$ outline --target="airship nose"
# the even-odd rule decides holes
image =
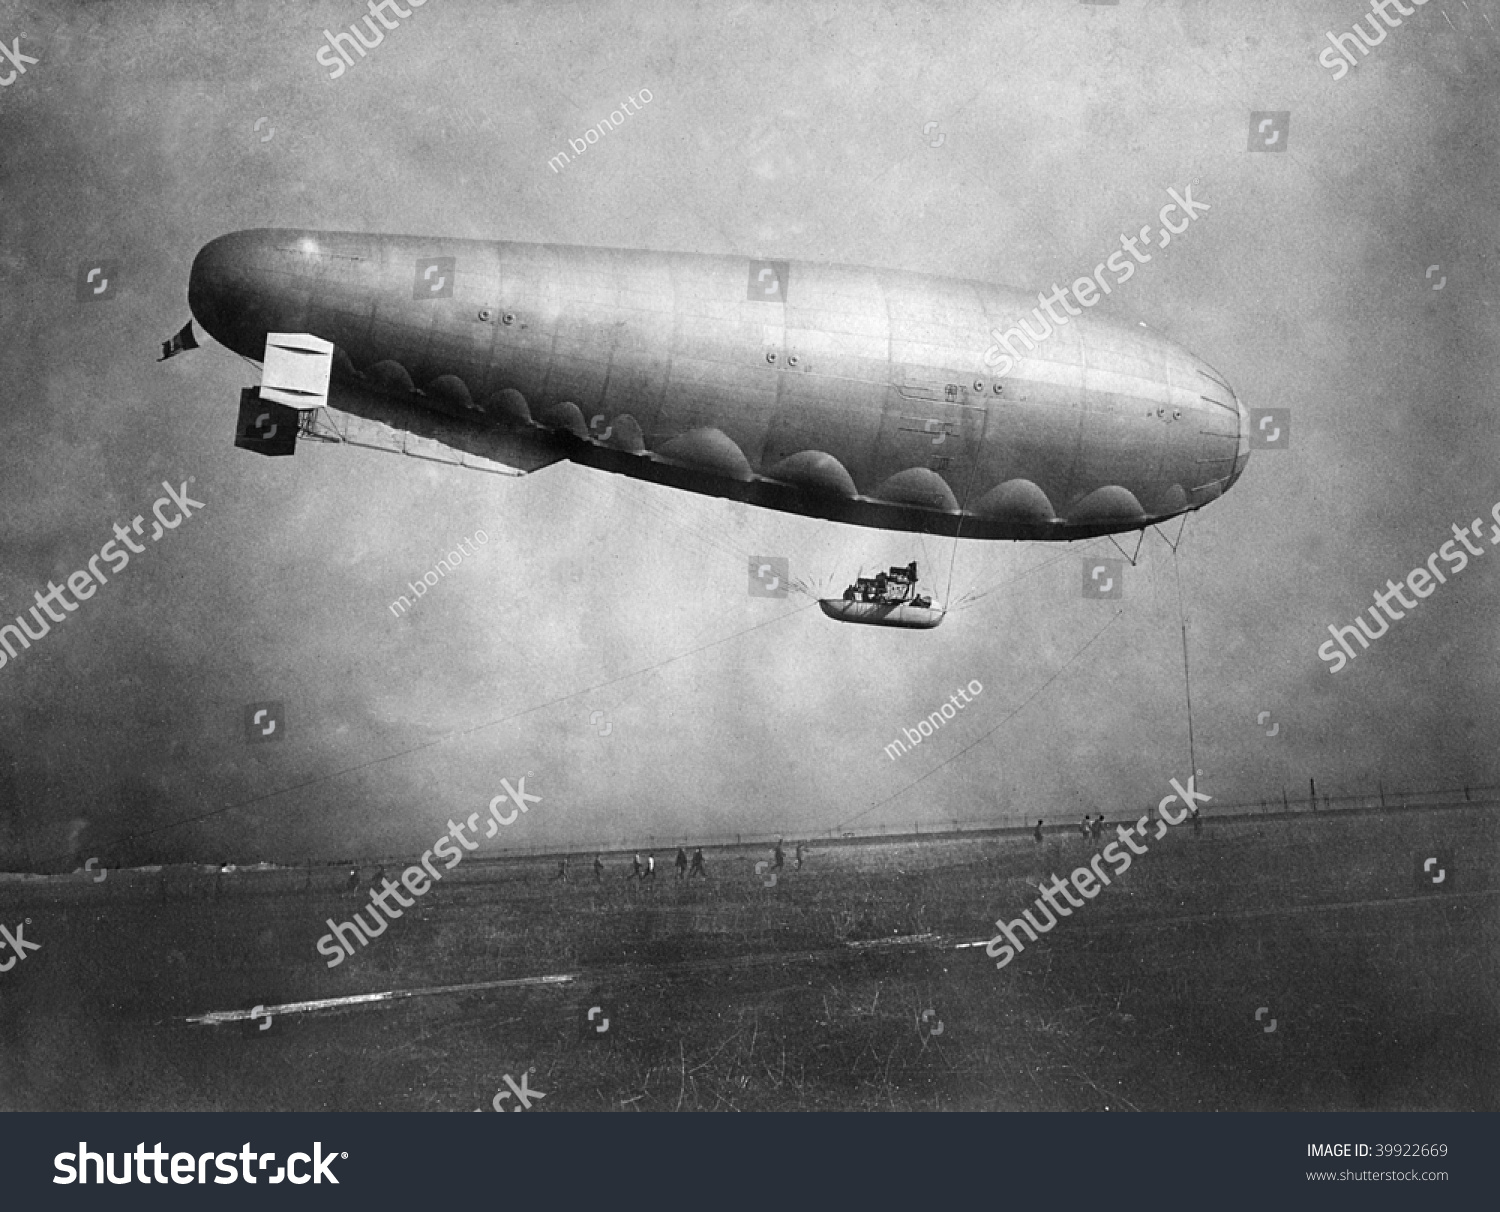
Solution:
[[[223,345],[249,356],[258,358],[268,315],[262,313],[275,309],[278,285],[276,232],[249,230],[230,233],[210,241],[199,250],[189,274],[188,299],[190,310],[200,326]]]
[[[211,335],[223,342],[234,319],[234,300],[243,281],[242,262],[239,254],[243,246],[242,232],[216,238],[200,249],[191,267],[188,291],[189,308],[200,326]]]
[[[1241,475],[1249,459],[1250,431],[1249,415],[1237,393],[1221,373],[1201,359],[1193,358],[1200,400],[1207,410],[1200,414],[1200,466],[1206,471],[1217,470],[1220,477],[1204,487],[1211,492],[1210,500],[1228,490]]]
[[[1231,392],[1238,410],[1239,422],[1238,444],[1232,470],[1225,485],[1226,490],[1236,482],[1243,472],[1250,458],[1250,419],[1248,411],[1236,393]]]

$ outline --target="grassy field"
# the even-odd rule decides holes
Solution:
[[[81,875],[0,882],[0,920],[43,946],[0,976],[0,1108],[9,1109],[486,1110],[508,1074],[545,1094],[533,1110],[995,1109],[999,1110],[1472,1109],[1500,1107],[1500,904],[1495,877],[1500,811],[1471,806],[1386,814],[1211,823],[1198,835],[1174,829],[1116,882],[997,972],[981,943],[1035,898],[1031,882],[1081,865],[1096,848],[1078,837],[959,839],[820,847],[768,889],[754,868],[764,851],[709,854],[710,879],[680,882],[666,869],[651,888],[627,883],[619,858],[599,885],[585,869],[556,884],[550,860],[465,861],[368,947],[332,971],[314,946],[329,917],[345,921],[367,897],[342,894],[343,870],[110,872],[102,883]],[[439,994],[273,1017],[272,1024],[191,1025],[185,1019],[208,1011],[550,975],[570,974],[569,982]],[[1445,891],[1418,891],[1419,853],[1440,847],[1454,871]],[[582,1030],[592,1006],[608,1031]]]

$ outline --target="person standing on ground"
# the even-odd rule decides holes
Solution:
[[[1042,830],[1043,820],[1039,818],[1034,829],[1033,834],[1036,843],[1041,844],[1043,840],[1043,834]]]
[[[675,860],[676,871],[678,880],[685,878],[688,866],[688,858],[684,849],[679,847]]]
[[[782,869],[784,865],[783,838],[778,838],[773,851],[774,861],[774,867],[778,870]]]
[[[655,876],[655,867],[654,852],[648,852],[646,863],[646,871],[645,878],[654,884]]]
[[[696,848],[692,860],[692,864],[690,875],[699,875],[706,879],[706,870],[704,864],[704,856],[701,847]]]
[[[560,880],[563,882],[568,882],[568,877],[567,873],[568,865],[568,857],[564,856],[559,863],[557,872],[553,878],[554,882]]]
[[[593,870],[596,883],[601,882],[604,868],[600,855],[596,854],[593,864]]]
[[[795,869],[800,871],[803,863],[803,848],[800,842],[795,845],[795,858],[794,856]]]

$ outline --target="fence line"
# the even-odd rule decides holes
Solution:
[[[609,855],[655,852],[664,871],[680,846],[690,851],[699,847],[719,851],[748,848],[768,851],[780,837],[791,859],[796,844],[811,845],[1029,834],[1035,826],[1025,821],[1003,822],[993,816],[963,820],[895,822],[854,831],[798,833],[764,832],[631,837],[586,842],[559,841],[509,847],[467,859],[477,864],[518,858]],[[1500,784],[1387,790],[1378,782],[1375,790],[1334,795],[1317,793],[1311,784],[1306,795],[1294,796],[1283,787],[1275,795],[1231,802],[1213,801],[1202,810],[1205,822],[1361,812],[1399,811],[1445,807],[1500,807]],[[353,855],[336,860],[270,862],[276,867],[295,870],[405,862],[407,855]],[[1043,826],[1046,834],[1071,834],[1079,824],[1071,819]],[[1122,812],[1117,808],[1110,823],[1115,825],[1140,814],[1136,810]],[[170,863],[167,867],[215,869],[211,863]],[[256,864],[248,862],[235,865],[241,871]]]
[[[635,838],[626,837],[577,845],[560,842],[506,848],[494,858],[606,854],[656,851],[659,865],[670,861],[678,846],[719,850],[750,847],[769,849],[780,837],[789,853],[796,844],[858,842],[920,838],[942,839],[971,835],[1029,834],[1035,826],[1029,822],[1005,822],[990,817],[962,820],[897,822],[845,832],[786,833],[768,832]],[[1216,800],[1203,808],[1204,821],[1293,815],[1312,816],[1324,813],[1407,810],[1426,807],[1500,806],[1500,784],[1418,789],[1388,790],[1379,785],[1374,791],[1337,794],[1305,793],[1299,798],[1282,789],[1274,796],[1220,803]],[[1075,832],[1078,821],[1070,820],[1043,826],[1047,834]],[[1116,811],[1113,824],[1137,816]]]

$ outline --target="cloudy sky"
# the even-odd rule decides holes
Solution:
[[[1337,675],[1316,654],[1331,622],[1345,623],[1500,498],[1496,443],[1498,15],[1490,2],[1423,7],[1338,81],[1317,54],[1367,11],[1353,1],[1269,4],[563,4],[428,0],[338,80],[315,58],[325,36],[365,14],[364,3],[0,3],[0,38],[38,60],[0,91],[0,618],[23,611],[177,483],[205,508],[154,544],[0,674],[0,867],[65,865],[81,854],[126,854],[118,836],[149,829],[151,854],[243,859],[383,855],[419,849],[522,775],[542,798],[496,847],[675,839],[1132,811],[1189,770],[1177,583],[1188,621],[1197,766],[1219,801],[1321,790],[1500,783],[1491,743],[1497,698],[1494,610],[1500,552],[1485,551]],[[1081,599],[1081,560],[1114,548],[925,540],[792,518],[561,465],[506,480],[374,452],[313,447],[274,461],[232,448],[236,394],[257,372],[215,344],[158,366],[158,343],[187,321],[187,270],[202,243],[236,228],[285,226],[571,243],[885,266],[1043,289],[1085,273],[1187,183],[1211,208],[1099,308],[1166,333],[1225,373],[1249,407],[1291,409],[1291,449],[1257,454],[1234,490],[1188,522],[1178,564],[1152,533],[1118,603]],[[781,554],[804,584],[836,592],[861,566],[916,558],[973,603],[930,634],[835,626],[803,597],[750,597],[747,558]],[[882,747],[973,679],[984,690],[939,736],[893,761]],[[490,541],[399,620],[387,606],[441,557],[481,529]],[[654,100],[558,173],[547,160],[643,87]],[[1284,153],[1247,152],[1252,111],[1290,111]],[[246,743],[246,704],[284,703],[281,741]],[[105,299],[80,301],[76,279],[94,262],[116,275]]]

